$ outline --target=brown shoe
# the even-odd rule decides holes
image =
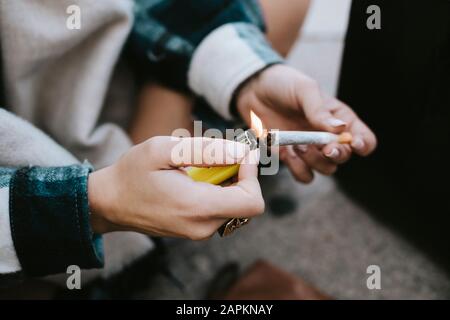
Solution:
[[[216,292],[208,296],[214,299],[239,300],[331,300],[332,298],[322,293],[298,277],[279,268],[263,260],[258,260],[239,277],[237,277],[231,285],[226,289],[221,292]],[[220,278],[225,274],[221,273],[217,277]]]

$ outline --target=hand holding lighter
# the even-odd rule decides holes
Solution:
[[[223,167],[197,168],[193,168],[188,171],[188,175],[195,181],[201,182],[205,182],[217,185],[221,184],[230,179],[238,174],[240,166],[239,164]],[[219,228],[218,232],[221,237],[227,236],[237,229],[250,222],[250,218],[233,218],[228,221]],[[252,130],[247,130],[235,139],[238,142],[246,144],[250,147],[250,150],[256,150],[259,146],[257,137]]]
[[[336,142],[342,144],[350,144],[352,141],[352,135],[347,132],[338,135],[326,132],[287,131],[268,131],[259,138],[255,135],[254,131],[250,129],[237,137],[236,141],[247,144],[251,150],[259,149],[260,141],[264,141],[268,147],[275,146],[297,145],[302,144],[324,145],[332,142]],[[194,181],[205,182],[218,185],[228,180],[236,175],[239,171],[240,164],[223,167],[199,168],[193,168],[187,172]],[[250,218],[233,218],[226,222],[218,231],[223,238],[242,226],[249,223]]]

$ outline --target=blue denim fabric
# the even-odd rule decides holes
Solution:
[[[175,89],[187,91],[187,72],[191,58],[196,48],[200,43],[211,31],[225,24],[243,22],[263,30],[265,27],[260,8],[257,0],[135,0],[135,20],[129,41],[129,47],[133,53],[133,60],[139,71],[144,77],[150,75],[154,78]],[[272,51],[268,47],[266,51]]]
[[[77,265],[81,268],[99,268],[103,266],[103,249],[101,236],[93,234],[90,226],[87,187],[88,176],[91,171],[90,165],[72,165],[74,166],[48,168],[38,167],[29,167],[18,169],[13,173],[10,183],[10,216],[11,230],[14,244],[23,272],[29,276],[42,276],[66,271],[69,265]]]

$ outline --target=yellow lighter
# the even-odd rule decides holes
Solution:
[[[200,182],[204,182],[216,185],[220,185],[238,174],[240,166],[238,163],[234,165],[221,167],[199,168],[193,167],[186,173],[195,181]],[[233,218],[226,222],[217,232],[223,237],[229,235],[236,229],[248,223],[250,219],[246,218]],[[247,130],[236,138],[236,141],[249,145],[251,151],[258,148],[258,140],[252,130]]]
[[[240,165],[238,164],[222,167],[197,168],[195,167],[188,171],[188,175],[195,181],[200,182],[204,182],[216,185],[219,185],[230,179],[236,175],[239,171]]]

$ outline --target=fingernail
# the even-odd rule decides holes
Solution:
[[[347,124],[343,121],[339,119],[335,118],[329,118],[331,119],[327,119],[329,120],[327,121],[329,125],[336,128],[339,127],[346,126]]]
[[[308,146],[306,145],[295,145],[294,147],[296,151],[302,154],[306,153],[308,150]]]
[[[340,152],[337,148],[333,148],[330,152],[326,153],[325,152],[325,156],[329,158],[336,159],[339,157],[340,153]]]
[[[247,153],[247,147],[245,144],[239,143],[227,143],[226,149],[227,147],[227,152],[228,156],[234,159],[240,159],[244,158]]]
[[[353,139],[352,146],[353,148],[359,150],[363,149],[365,146],[364,142],[360,137],[356,137]]]

